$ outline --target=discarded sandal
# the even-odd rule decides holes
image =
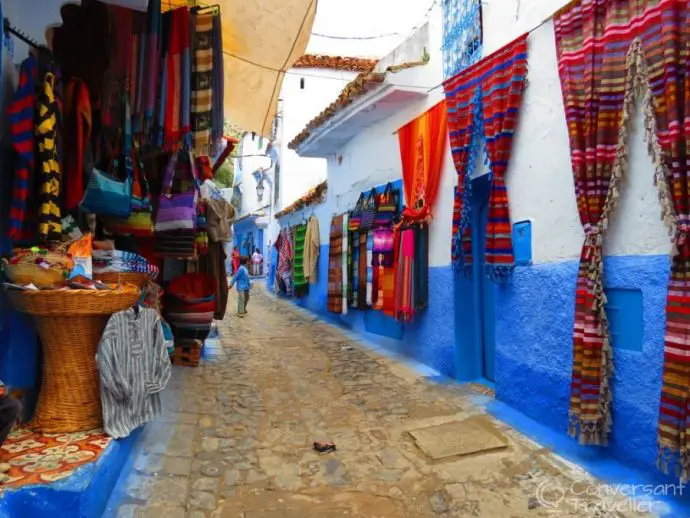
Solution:
[[[318,451],[320,453],[327,453],[331,452],[336,451],[336,445],[332,443],[322,442],[314,442],[313,445],[314,450]]]

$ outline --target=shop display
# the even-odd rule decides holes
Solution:
[[[8,299],[17,310],[32,315],[43,346],[43,383],[31,428],[50,433],[79,432],[103,426],[111,437],[123,437],[161,411],[157,394],[164,386],[170,373],[169,345],[198,340],[200,350],[215,318],[223,318],[228,301],[223,241],[229,241],[235,212],[212,183],[213,155],[220,151],[223,132],[223,67],[219,8],[180,8],[161,13],[161,0],[152,0],[146,13],[92,1],[66,5],[61,12],[64,23],[54,29],[53,49],[32,52],[21,65],[19,83],[7,110],[14,153],[12,195],[8,218],[8,237],[14,247],[13,255],[4,258]],[[206,291],[200,299],[185,300],[175,296],[176,279],[161,279],[162,258],[183,264],[180,272],[198,269],[207,272],[196,283]],[[208,190],[201,194],[196,164],[200,165]],[[78,28],[83,24],[95,28],[87,34]]]

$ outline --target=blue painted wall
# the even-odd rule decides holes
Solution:
[[[572,335],[574,315],[574,294],[578,265],[577,261],[516,268],[513,285],[496,290],[496,389],[498,398],[539,422],[562,433],[567,433],[570,382],[572,365]],[[668,256],[619,256],[605,258],[605,288],[639,289],[642,293],[643,335],[643,351],[632,351],[614,347],[613,410],[613,427],[607,450],[595,449],[599,454],[611,455],[632,466],[647,470],[656,470],[656,431],[663,365],[663,340],[665,329],[665,309],[669,264]]]
[[[393,322],[383,324],[379,321],[374,327],[380,332],[382,326],[387,325],[396,326],[400,325],[379,312],[350,309],[348,315],[335,315],[327,313],[328,245],[321,245],[318,266],[318,284],[310,285],[309,294],[302,299],[296,300],[296,304],[324,317],[328,320],[357,333],[390,351],[407,356],[433,368],[448,377],[455,377],[456,370],[454,321],[452,314],[454,292],[449,288],[456,277],[450,267],[431,268],[429,274],[429,310],[417,314],[413,323],[402,326],[402,340],[367,331],[367,319],[387,319]],[[369,329],[373,329],[369,321]]]

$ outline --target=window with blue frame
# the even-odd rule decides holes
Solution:
[[[453,77],[481,59],[483,38],[482,31],[482,13],[481,0],[443,0],[443,47],[444,75],[446,79]]]

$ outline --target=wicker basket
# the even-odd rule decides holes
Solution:
[[[118,284],[132,284],[138,287],[142,287],[150,278],[147,274],[143,273],[129,272],[105,272],[101,273],[94,273],[94,279],[107,283]]]
[[[66,433],[86,431],[103,426],[98,371],[95,358],[103,330],[111,314],[134,305],[139,297],[139,290],[134,286],[129,285],[113,291],[75,290],[33,291],[9,290],[8,297],[17,310],[32,315],[43,346],[43,377],[41,390],[33,419],[29,426],[33,429],[47,433]]]
[[[174,351],[171,357],[171,360],[174,365],[194,367],[198,366],[200,364],[203,346],[203,342],[199,340],[175,340]]]
[[[64,285],[66,277],[67,270],[62,268],[43,268],[34,263],[25,262],[21,262],[16,264],[5,264],[5,271],[7,276],[12,283],[19,285],[26,285],[33,284],[39,288],[52,288]]]

